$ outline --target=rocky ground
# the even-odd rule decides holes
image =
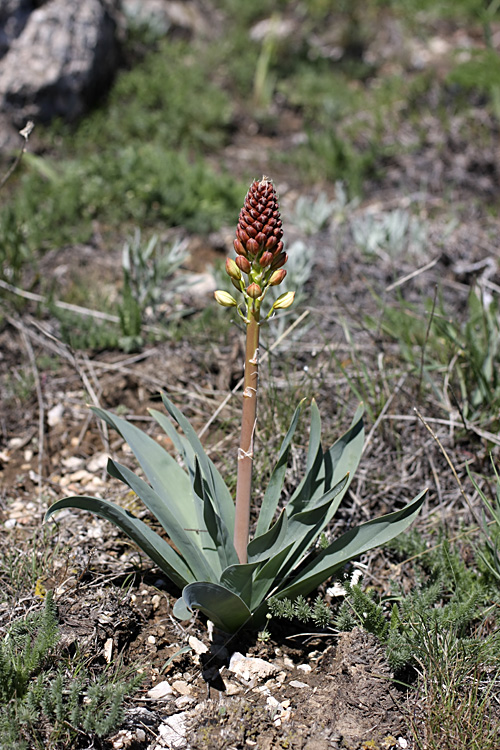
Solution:
[[[91,515],[62,511],[54,526],[42,527],[43,515],[52,501],[71,494],[103,495],[144,516],[139,504],[104,472],[108,455],[134,466],[126,445],[92,418],[87,403],[117,410],[154,435],[147,408],[158,406],[158,391],[164,389],[201,431],[242,375],[241,334],[234,326],[207,342],[203,328],[184,328],[180,339],[173,330],[133,355],[115,351],[74,351],[61,340],[59,324],[31,300],[15,305],[6,300],[0,338],[0,482],[0,548],[45,550],[36,590],[54,589],[61,628],[61,649],[84,649],[97,671],[116,659],[145,677],[139,691],[127,702],[126,721],[112,737],[93,747],[156,750],[160,748],[290,748],[308,750],[414,749],[422,709],[416,697],[394,682],[383,651],[375,637],[359,629],[344,633],[273,620],[265,635],[238,633],[229,640],[210,639],[206,621],[177,622],[171,612],[178,593],[114,527]],[[443,122],[439,115],[386,136],[421,145],[388,161],[381,178],[367,183],[362,202],[331,216],[325,227],[307,236],[295,220],[294,208],[302,190],[291,168],[284,164],[271,175],[280,193],[287,241],[303,240],[314,249],[314,264],[300,312],[308,311],[301,330],[287,332],[263,384],[261,450],[277,448],[284,426],[272,421],[276,403],[288,404],[290,397],[316,396],[331,441],[346,428],[362,394],[352,383],[364,383],[365,393],[379,405],[376,419],[367,418],[368,441],[361,467],[331,532],[335,534],[353,524],[402,506],[427,485],[431,491],[419,527],[430,531],[443,522],[451,533],[473,520],[438,445],[416,417],[415,406],[426,416],[463,477],[466,460],[485,467],[489,448],[498,453],[499,437],[472,425],[472,437],[454,439],[462,424],[456,405],[418,387],[397,345],[367,323],[367,317],[380,315],[379,299],[395,302],[399,296],[418,305],[433,297],[436,284],[450,316],[462,317],[473,285],[494,296],[500,291],[498,197],[498,124],[477,101],[467,115],[486,121],[492,139],[488,145],[461,140],[462,114]],[[120,250],[104,253],[97,232],[94,245],[68,247],[41,260],[42,274],[67,282],[112,289],[119,283]],[[365,254],[354,239],[355,218],[381,215],[396,209],[411,210],[425,229],[425,241],[396,255]],[[285,151],[302,126],[290,111],[273,134],[251,132],[244,121],[220,157],[236,173],[267,173],[270,156]],[[178,308],[194,308],[193,321],[213,306],[214,262],[230,251],[233,228],[228,226],[214,237],[185,236],[192,257],[183,272],[208,285],[199,294],[191,289],[175,301]],[[206,445],[223,470],[233,473],[240,398],[237,390],[204,435]],[[373,552],[361,560],[366,581],[384,596],[393,580],[412,585],[412,567],[386,552]],[[457,30],[437,28],[442,44],[419,48],[428,65],[445,65],[444,48],[452,49]],[[40,602],[28,594],[0,612],[1,629]],[[307,435],[296,446],[288,482],[292,487],[303,466]],[[316,198],[322,189],[334,201],[339,187],[327,182],[307,189],[306,197]],[[322,593],[334,607],[340,598],[326,588]],[[264,459],[256,467],[265,476]],[[16,589],[12,577],[3,584]]]

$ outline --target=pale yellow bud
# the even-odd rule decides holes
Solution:
[[[216,300],[221,306],[226,307],[230,307],[237,306],[237,302],[232,296],[232,295],[227,292],[223,290],[218,290],[214,292],[214,296]]]
[[[274,303],[272,309],[274,310],[281,309],[285,309],[291,306],[294,300],[295,292],[293,291],[289,291],[280,295]]]

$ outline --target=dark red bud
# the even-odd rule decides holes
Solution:
[[[249,238],[248,234],[242,229],[243,228],[238,227],[236,232],[239,239],[243,245],[245,245]]]
[[[246,245],[247,253],[251,253],[249,254],[254,255],[259,251],[260,246],[256,239],[251,238],[247,241]]]
[[[259,231],[255,237],[255,240],[260,244],[258,245],[263,245],[265,242],[267,238],[265,234]]]
[[[240,240],[236,238],[236,239],[233,240],[233,245],[235,250],[239,257],[240,256],[246,256],[246,252]]]
[[[257,234],[257,230],[252,226],[250,226],[250,225],[246,227],[246,231],[250,238],[255,238]]]
[[[273,249],[277,244],[278,240],[276,239],[278,238],[273,235],[266,240],[265,247],[266,250],[273,250]]]
[[[247,274],[250,272],[251,268],[251,264],[249,260],[245,257],[243,255],[239,255],[235,258],[235,262],[238,267],[239,267],[241,271]]]
[[[270,267],[274,270],[281,268],[286,263],[288,258],[287,254],[283,252],[275,256],[273,261]]]
[[[273,255],[272,253],[268,251],[264,251],[259,261],[261,267],[265,268],[265,267],[269,266],[273,259]]]

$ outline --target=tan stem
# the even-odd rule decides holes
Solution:
[[[238,454],[238,463],[236,497],[235,513],[234,544],[240,563],[245,564],[247,560],[247,549],[249,532],[254,437],[256,421],[257,405],[258,371],[259,324],[260,310],[255,302],[249,305],[246,342],[241,436]]]

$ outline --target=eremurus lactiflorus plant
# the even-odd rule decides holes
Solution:
[[[187,620],[194,611],[201,611],[221,629],[229,632],[263,623],[271,597],[294,599],[299,595],[307,595],[330,576],[343,569],[346,562],[400,534],[414,520],[424,501],[425,491],[399,510],[352,528],[325,546],[316,544],[341,502],[360,460],[364,439],[362,407],[357,409],[349,429],[329,448],[322,448],[320,415],[316,402],[312,401],[305,474],[285,506],[279,509],[291,443],[304,403],[298,405],[283,441],[259,510],[253,538],[249,540],[252,468],[256,423],[260,324],[276,311],[292,304],[293,292],[281,294],[263,317],[262,306],[269,288],[283,282],[287,257],[283,247],[282,228],[276,192],[268,177],[252,183],[239,218],[234,245],[236,257],[227,261],[226,268],[240,301],[226,291],[214,293],[221,306],[236,307],[246,326],[245,373],[240,443],[237,452],[238,474],[235,501],[186,417],[163,392],[162,400],[168,415],[153,409],[149,411],[173,443],[184,464],[184,469],[156,440],[132,424],[103,409],[94,408],[95,413],[116,430],[129,445],[142,468],[146,480],[114,460],[108,460],[108,472],[135,492],[162,526],[165,534],[157,534],[147,524],[114,502],[94,497],[68,497],[53,504],[46,514],[46,519],[62,508],[81,508],[97,514],[119,526],[183,592],[175,604],[174,615]]]

